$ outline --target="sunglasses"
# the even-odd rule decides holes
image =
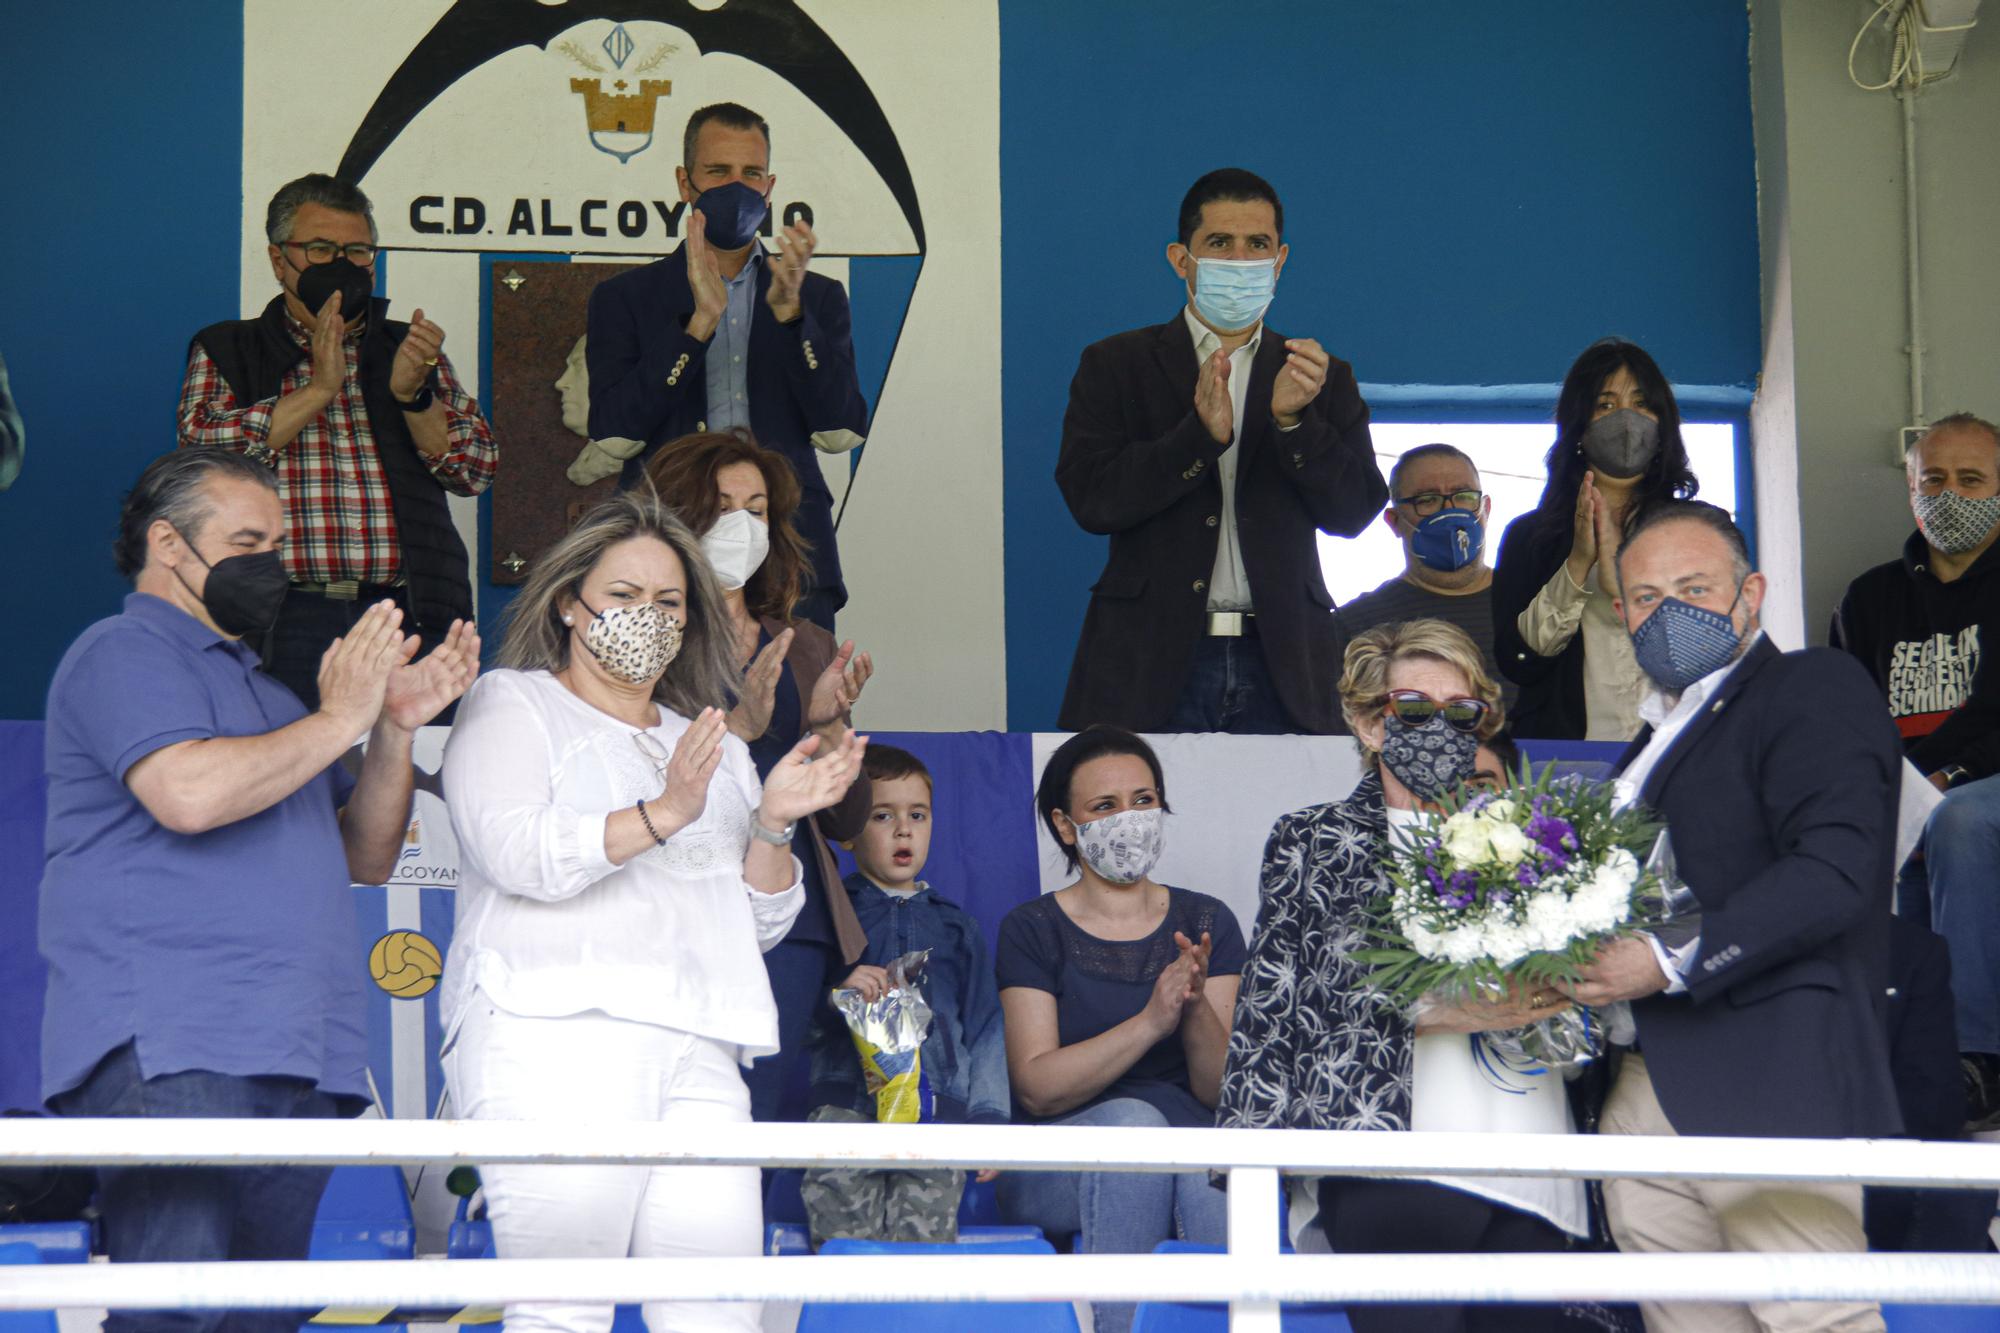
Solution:
[[[1419,691],[1399,690],[1388,693],[1388,708],[1400,721],[1409,726],[1422,726],[1441,714],[1446,724],[1461,732],[1475,732],[1489,710],[1489,705],[1479,699],[1463,698],[1438,701]]]

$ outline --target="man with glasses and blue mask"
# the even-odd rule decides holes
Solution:
[[[1955,414],[1937,422],[1912,446],[1905,463],[1915,527],[1898,559],[1866,571],[1849,586],[1832,624],[1831,642],[1862,660],[1886,698],[1910,761],[1946,795],[1927,823],[1918,851],[1900,874],[1897,913],[1935,929],[1949,944],[1967,1129],[2000,1129],[2000,892],[1995,889],[1995,867],[2000,864],[2000,678],[1989,673],[1983,653],[1984,625],[1991,620],[2000,628],[2000,428],[1971,414]]]
[[[1448,443],[1431,443],[1409,449],[1389,471],[1390,501],[1382,520],[1404,545],[1404,573],[1340,608],[1338,616],[1346,640],[1377,625],[1429,618],[1444,620],[1463,630],[1479,648],[1490,676],[1501,685],[1503,706],[1511,710],[1517,687],[1499,672],[1495,657],[1491,587],[1492,571],[1485,558],[1485,531],[1491,500],[1482,492],[1479,471],[1471,457]]]
[[[1270,184],[1248,171],[1224,167],[1200,178],[1182,200],[1177,240],[1165,249],[1186,305],[1166,323],[1123,333],[1086,347],[1072,384],[1055,478],[1074,517],[1086,531],[1110,536],[1108,560],[1092,591],[1059,719],[1068,730],[1099,722],[1149,732],[1339,733],[1340,632],[1318,563],[1316,533],[1355,536],[1381,507],[1387,492],[1374,460],[1367,410],[1350,367],[1310,338],[1287,338],[1263,324],[1287,259],[1281,204]]]
[[[1889,974],[1888,884],[1893,873],[1902,752],[1871,681],[1849,656],[1827,649],[1781,652],[1758,627],[1765,586],[1730,515],[1713,505],[1683,501],[1658,505],[1641,518],[1617,554],[1618,612],[1653,688],[1639,708],[1645,726],[1617,767],[1622,788],[1660,817],[1699,913],[1604,945],[1568,991],[1583,1005],[1630,1003],[1631,1032],[1607,1024],[1623,1051],[1600,1123],[1605,1134],[1836,1138],[1894,1135],[1903,1127],[1889,1060],[1884,1010]],[[1610,1179],[1604,1189],[1611,1232],[1624,1252],[1865,1252],[1860,1185]],[[1781,1330],[1881,1330],[1884,1323],[1874,1303],[1701,1303],[1643,1304],[1649,1333]]]
[[[677,178],[686,240],[675,254],[603,281],[590,299],[586,353],[590,402],[588,443],[568,474],[581,485],[622,472],[625,486],[640,484],[646,459],[668,442],[692,434],[742,429],[789,460],[804,494],[794,522],[812,549],[811,581],[794,614],[833,632],[835,614],[847,600],[836,544],[832,498],[815,452],[841,453],[860,445],[869,418],[856,373],[848,298],[840,282],[807,269],[817,241],[808,220],[788,221],[769,250],[758,239],[772,230],[771,140],[765,118],[733,102],[697,109],[686,126]]]
[[[292,689],[308,709],[317,708],[319,663],[329,644],[353,628],[370,605],[388,598],[427,647],[440,643],[450,624],[473,617],[468,555],[449,511],[447,493],[474,497],[491,485],[498,456],[491,430],[442,349],[446,333],[418,308],[407,323],[388,319],[389,300],[374,295],[379,254],[371,204],[357,186],[315,173],[282,186],[266,209],[267,254],[279,291],[256,318],[215,323],[194,335],[177,415],[179,444],[227,448],[272,469],[279,483],[289,537],[283,557],[290,584],[274,625],[254,644],[268,672]]]

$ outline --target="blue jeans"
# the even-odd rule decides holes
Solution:
[[[1301,731],[1279,698],[1260,640],[1254,636],[1205,636],[1199,642],[1183,689],[1168,727],[1169,732],[1219,732],[1243,735],[1293,734]]]
[[[1226,1194],[1211,1185],[1207,1170],[1154,1175],[1119,1172],[1066,1172],[1017,1171],[1001,1173],[996,1186],[1002,1216],[1014,1224],[1039,1226],[1053,1240],[1081,1231],[1081,1253],[1150,1253],[1159,1242],[1175,1237],[1199,1244],[1223,1245],[1227,1235]],[[1168,1120],[1150,1104],[1134,1097],[1108,1100],[1050,1123],[1067,1125],[1130,1126],[1166,1126]],[[1128,1333],[1136,1307],[1128,1303],[1099,1303],[1094,1305],[1096,1333]]]
[[[1949,946],[1959,1050],[2000,1055],[2000,884],[1994,867],[2000,866],[2000,777],[1989,777],[1950,791],[1929,817],[1919,849],[1898,878],[1896,911],[1900,915],[1928,923]]]
[[[155,1167],[100,1170],[99,1199],[106,1248],[112,1262],[188,1262],[218,1260],[301,1260],[307,1257],[314,1219],[330,1169],[266,1166],[249,1168]],[[342,1113],[336,1101],[306,1080],[283,1077],[239,1077],[194,1070],[142,1079],[133,1045],[129,1043],[106,1056],[83,1083],[53,1100],[58,1115],[80,1117],[205,1118],[335,1118]],[[105,1333],[294,1333],[316,1310],[293,1311],[132,1311],[111,1313],[103,1325]]]

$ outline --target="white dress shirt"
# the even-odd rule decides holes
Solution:
[[[448,1043],[477,989],[508,1013],[554,1018],[592,1011],[675,1029],[735,1046],[743,1062],[778,1049],[777,1015],[760,953],[784,937],[805,901],[796,857],[791,887],[776,895],[755,891],[743,878],[743,865],[761,789],[746,744],[727,735],[702,815],[660,845],[617,867],[605,856],[604,833],[609,814],[660,795],[663,771],[634,738],[643,733],[584,702],[548,673],[501,669],[481,674],[460,705],[444,759],[444,789],[461,856],[455,932],[444,974],[440,1013]],[[690,723],[662,706],[658,725],[648,730],[661,752],[670,754]]]
[[[1620,809],[1636,801],[1655,767],[1708,704],[1726,680],[1762,637],[1761,628],[1744,642],[1735,660],[1692,683],[1677,695],[1653,687],[1642,700],[1637,711],[1642,722],[1654,728],[1648,743],[1616,781]],[[1701,937],[1695,936],[1677,948],[1668,948],[1649,932],[1644,936],[1668,980],[1666,994],[1685,992],[1684,970],[1699,951]]]

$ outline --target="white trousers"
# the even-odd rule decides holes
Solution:
[[[749,1101],[732,1046],[669,1028],[591,1013],[557,1018],[524,1017],[500,1010],[482,993],[475,996],[443,1064],[457,1114],[471,1119],[629,1121],[692,1125],[748,1122]],[[755,1167],[658,1167],[603,1165],[493,1165],[480,1168],[498,1255],[504,1258],[755,1256],[762,1250],[760,1174]],[[761,1307],[754,1303],[660,1303],[643,1307],[649,1333],[689,1330],[759,1330]],[[504,1314],[509,1333],[544,1330],[566,1333],[608,1333],[615,1315],[613,1305],[509,1305]]]

